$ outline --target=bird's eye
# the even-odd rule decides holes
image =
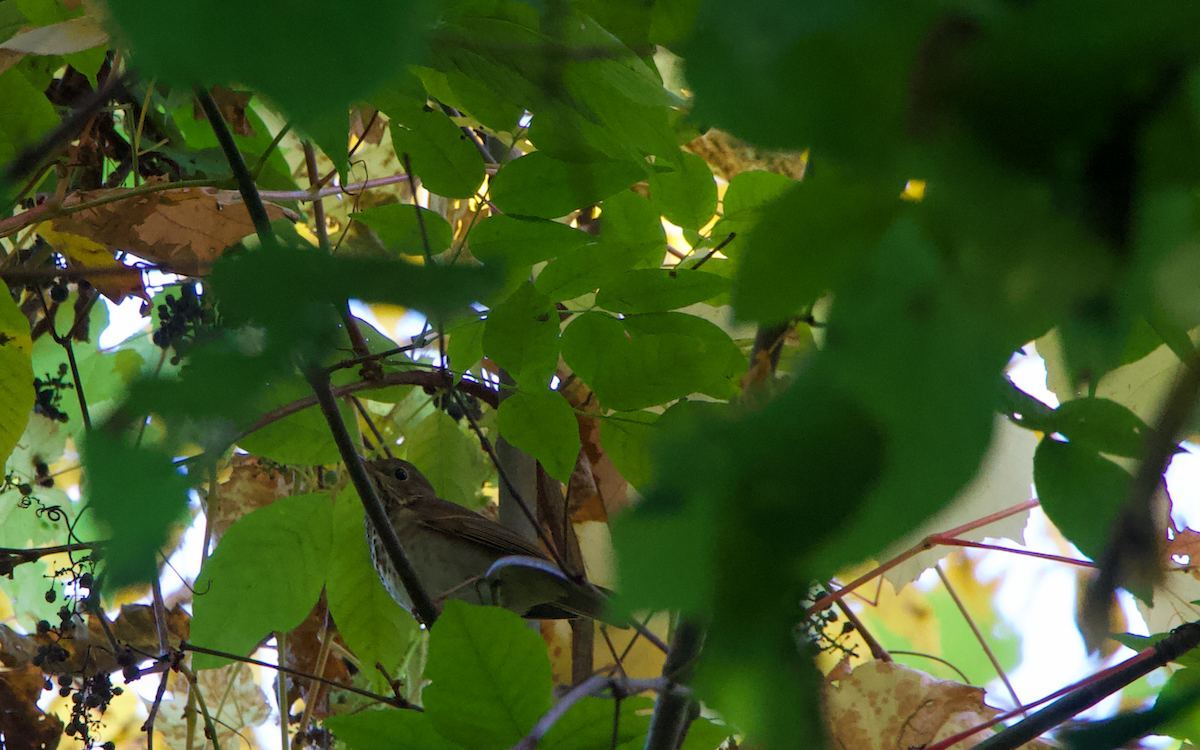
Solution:
[[[408,479],[408,472],[403,468],[398,468],[394,471],[394,475],[397,480],[404,481]]]

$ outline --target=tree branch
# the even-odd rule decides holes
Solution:
[[[976,745],[976,750],[1013,750],[1104,699],[1134,681],[1197,647],[1200,643],[1200,622],[1190,622],[1175,628],[1170,635],[1126,662],[1124,666],[1089,684],[1083,686],[1023,720]]]
[[[306,376],[329,426],[344,462],[370,521],[374,525],[386,552],[413,604],[413,612],[426,627],[432,627],[437,618],[437,610],[414,570],[371,482],[340,415],[327,373],[321,366],[313,364],[307,367]]]

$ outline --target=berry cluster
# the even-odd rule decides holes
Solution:
[[[847,648],[843,642],[847,636],[855,630],[854,623],[847,621],[841,624],[840,632],[831,635],[832,626],[840,620],[837,610],[831,607],[814,614],[809,618],[804,619],[796,627],[797,644],[802,650],[814,647],[821,651],[840,651],[854,656],[853,647]],[[800,603],[807,608],[828,594],[821,586],[813,585]]]
[[[101,672],[91,677],[84,678],[79,686],[75,688],[73,677],[63,675],[58,678],[59,694],[64,697],[70,695],[73,704],[71,718],[64,731],[68,737],[77,737],[89,748],[95,747],[95,736],[101,728],[99,717],[106,711],[112,699],[123,693],[123,688],[111,684],[110,676],[106,673]],[[110,741],[99,746],[105,750],[114,750],[115,744]]]
[[[57,376],[53,377],[47,373],[44,379],[35,377],[34,382],[36,397],[34,412],[45,416],[50,419],[63,423],[68,422],[68,415],[59,408],[62,398],[62,391],[66,389],[74,389],[74,384],[65,380],[68,370],[68,366],[65,362],[59,365]]]
[[[38,621],[36,631],[45,641],[31,661],[49,675],[57,675],[57,692],[64,698],[69,697],[72,703],[71,716],[64,730],[66,735],[77,739],[90,749],[98,747],[108,750],[113,750],[114,745],[110,741],[99,745],[97,741],[102,725],[102,718],[113,698],[122,694],[124,689],[112,684],[110,675],[105,671],[88,674],[87,663],[80,663],[62,643],[72,638],[82,610],[97,586],[93,571],[95,560],[87,556],[73,560],[70,567],[56,571],[55,578],[71,577],[78,595],[68,598],[57,614],[59,622],[55,627],[47,620]],[[117,664],[131,663],[136,674],[136,655],[118,653]],[[45,595],[46,603],[54,603],[59,596],[55,588],[50,588]],[[43,686],[47,690],[56,689],[48,678]]]
[[[213,326],[213,313],[205,307],[203,299],[197,294],[195,284],[185,283],[181,286],[179,299],[169,294],[164,297],[164,304],[159,305],[157,309],[160,326],[152,335],[152,343],[163,349],[173,348],[176,353],[171,360],[171,364],[178,364],[181,357],[185,356],[194,344],[202,331]]]
[[[434,402],[436,407],[443,410],[455,421],[461,421],[468,413],[472,419],[477,421],[482,418],[482,410],[478,398],[469,394],[461,394],[461,404],[449,390],[436,391]],[[427,386],[425,392],[433,394],[431,387]],[[466,412],[462,407],[466,406]]]

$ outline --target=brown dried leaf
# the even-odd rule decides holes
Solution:
[[[235,135],[253,137],[257,135],[246,115],[245,111],[249,104],[251,97],[250,92],[235,92],[218,85],[212,87],[209,91],[228,126]],[[207,116],[197,101],[193,100],[193,118],[198,121],[207,121]]]
[[[63,722],[57,716],[45,714],[37,705],[45,679],[40,669],[31,666],[19,670],[0,673],[0,727],[0,736],[4,741],[4,747],[10,750],[52,750],[59,744],[64,728]]]
[[[728,181],[743,171],[770,171],[799,180],[803,178],[807,162],[807,152],[793,152],[761,150],[720,130],[712,129],[687,144],[686,149],[702,157]]]
[[[191,275],[204,275],[224,250],[256,231],[238,192],[205,188],[180,188],[131,196],[127,199],[105,204],[54,219],[53,226],[57,231],[88,238],[107,247],[110,252],[126,251],[147,260],[170,265],[174,270]],[[123,191],[104,190],[80,195],[68,204],[128,193]],[[267,203],[267,213],[271,220],[296,217],[281,207]]]
[[[216,504],[209,504],[213,539],[218,540],[232,524],[250,512],[269,505],[281,498],[290,496],[295,485],[296,477],[294,470],[278,467],[257,457],[243,454],[234,456],[231,462],[232,471],[228,480],[218,486]]]
[[[600,421],[584,414],[598,414],[600,407],[591,390],[577,377],[571,376],[565,379],[560,389],[571,407],[577,411],[576,417],[578,422],[582,448],[575,470],[569,481],[569,496],[572,500],[572,517],[577,523],[592,520],[607,521],[609,515],[618,512],[629,505],[628,483],[616,470],[603,448],[600,438]],[[599,497],[602,507],[590,499],[576,506],[577,492],[586,492],[590,498]],[[586,457],[587,465],[581,463]]]
[[[217,739],[222,747],[238,747],[242,741],[236,735],[266,722],[272,713],[262,688],[256,683],[250,666],[243,663],[233,663],[217,669],[202,670],[197,673],[197,686],[203,696],[210,711],[219,711],[213,718],[217,726]],[[187,724],[185,717],[189,691],[192,687],[181,673],[172,672],[167,680],[171,698],[164,700],[155,722],[155,729],[163,733],[167,747],[179,748],[194,746],[187,742]],[[203,721],[197,716],[197,746],[203,746]]]
[[[1164,547],[1165,566],[1173,566],[1179,564],[1174,558],[1178,556],[1188,558],[1188,564],[1192,566],[1200,565],[1200,533],[1186,527],[1181,531],[1177,531],[1172,539],[1167,542]],[[1193,577],[1200,578],[1200,568],[1192,567],[1190,573]]]
[[[0,48],[36,55],[63,55],[75,53],[107,43],[108,37],[100,20],[89,15],[45,26],[26,29],[1,44]]]
[[[997,716],[1000,712],[984,703],[984,689],[945,680],[937,680],[924,673],[892,662],[870,661],[859,666],[848,676],[841,675],[827,683],[823,699],[826,728],[832,747],[842,750],[901,750],[929,745],[979,725]],[[952,748],[963,750],[973,747],[994,733],[993,729],[985,729],[955,744]],[[1030,748],[1048,747],[1038,740],[1022,746]]]
[[[364,142],[374,145],[379,145],[388,126],[387,118],[379,111],[367,104],[360,104],[351,108],[350,115],[350,134],[355,138],[361,138]]]
[[[337,654],[346,653],[348,649],[328,612],[325,596],[323,591],[320,598],[308,616],[301,624],[286,635],[287,649],[285,667],[309,674],[317,674],[325,679],[350,684],[353,679],[345,663]],[[318,718],[324,718],[330,715],[328,696],[330,686],[318,684],[319,698],[314,702],[310,693],[314,688],[313,681],[302,678],[289,677],[288,699],[293,702],[302,697],[306,703],[313,702],[313,715]],[[318,672],[322,635],[327,625],[332,631],[332,643],[326,658],[323,672]]]
[[[42,669],[48,674],[94,674],[98,672],[112,672],[120,670],[109,636],[95,615],[89,614],[86,621],[76,620],[75,628],[60,638],[52,633],[20,634],[5,625],[0,625],[0,663],[9,668],[22,668],[30,664],[41,646],[57,644],[68,652],[65,660],[44,663]],[[152,608],[148,605],[123,605],[116,619],[108,625],[118,643],[146,653],[159,654],[157,631]],[[167,611],[167,630],[169,645],[177,648],[188,636],[190,628],[190,615],[177,604],[174,609]]]
[[[87,237],[52,229],[49,221],[38,226],[37,232],[53,249],[69,259],[73,267],[98,269],[99,273],[84,277],[103,294],[118,305],[128,296],[136,296],[149,301],[140,273],[127,267],[117,259],[108,247]],[[124,271],[119,274],[112,271]]]

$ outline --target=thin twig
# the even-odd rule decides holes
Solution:
[[[179,647],[180,651],[199,653],[219,657],[276,670],[285,674],[320,682],[399,708],[415,710],[424,710],[400,698],[390,698],[302,671],[292,669],[282,666],[230,653],[196,646],[185,641]]]
[[[849,583],[836,592],[832,592],[821,598],[805,611],[804,616],[810,617],[817,612],[822,611],[863,585],[922,552],[927,551],[941,544],[946,539],[953,539],[960,535],[1038,506],[1039,502],[1035,499],[1031,499],[942,533],[930,535],[906,551]]]
[[[837,605],[847,619],[854,627],[869,649],[874,659],[887,662],[893,661],[890,654],[874,637],[844,600],[839,600]],[[831,580],[825,588],[832,588],[833,583]]]
[[[948,592],[963,618],[966,622],[1009,693],[1014,704],[1025,716],[1026,710],[1016,693],[1006,673],[967,609],[943,570],[942,570],[940,562],[934,564],[934,569]]]
[[[964,684],[971,685],[971,681],[957,666],[945,659],[934,655],[921,652],[902,650],[893,650],[888,653],[891,655],[903,655],[924,658],[939,662],[955,672],[961,679]]]
[[[252,176],[249,171],[218,108],[207,89],[197,87],[196,92],[238,185],[238,189],[261,242],[265,245],[273,244],[275,239],[269,218]]]
[[[726,246],[737,236],[737,232],[731,232],[728,236],[707,254],[695,263],[690,270],[697,270]]]
[[[616,678],[606,675],[596,675],[576,686],[543,715],[527,735],[514,745],[510,750],[532,750],[566,712],[586,697],[601,697],[607,692],[611,691],[616,699],[646,691],[660,692],[671,690],[685,696],[690,696],[691,690],[674,684],[665,677],[642,679],[626,679]]]
[[[339,398],[362,391],[367,391],[395,385],[412,385],[437,387],[444,387],[444,377],[439,373],[421,370],[385,373],[379,380],[365,380],[332,388],[334,396]],[[317,404],[317,396],[310,396],[293,401],[271,410],[258,419],[252,426],[238,435],[234,442],[279,420]],[[496,392],[479,383],[472,381],[460,381],[458,387],[491,406],[495,406]]]

